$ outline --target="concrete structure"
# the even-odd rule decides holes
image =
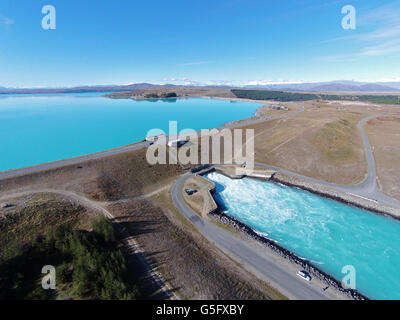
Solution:
[[[159,135],[151,136],[148,136],[144,139],[149,142],[153,142],[157,141],[160,137],[166,136],[163,134]]]

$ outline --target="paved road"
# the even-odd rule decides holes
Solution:
[[[288,270],[283,266],[269,259],[255,248],[236,236],[232,233],[215,225],[211,222],[201,218],[186,205],[181,191],[185,182],[192,174],[184,174],[176,181],[171,190],[171,195],[174,206],[190,221],[203,236],[223,251],[237,260],[242,264],[259,275],[278,289],[283,294],[292,299],[302,299],[319,300],[331,298],[328,292],[324,292],[320,289],[315,288],[312,284],[300,279],[292,272]]]
[[[324,299],[329,298],[329,293],[318,290],[308,283],[306,283],[278,264],[269,260],[254,248],[234,236],[229,232],[216,226],[210,222],[202,219],[197,215],[187,206],[183,200],[181,192],[184,182],[190,175],[187,174],[182,176],[176,181],[171,190],[171,194],[172,200],[177,209],[197,228],[200,233],[222,250],[230,255],[235,257],[249,268],[261,275],[266,281],[270,282],[279,288],[282,293],[291,298],[306,299]],[[361,131],[365,149],[366,158],[368,166],[368,173],[365,179],[359,184],[351,186],[347,186],[334,184],[304,176],[290,171],[267,165],[258,163],[256,165],[262,167],[269,168],[311,182],[321,184],[345,192],[376,200],[376,201],[396,207],[400,207],[400,202],[387,196],[381,192],[377,186],[376,179],[376,168],[372,150],[366,133],[363,127],[367,121],[378,116],[372,116],[360,121],[358,126]],[[98,153],[75,158],[63,160],[31,167],[8,171],[0,173],[0,180],[26,174],[38,172],[67,165],[79,164],[85,161],[101,158],[125,152],[148,147],[150,145],[147,141]],[[268,120],[283,119],[305,111],[300,105],[297,111],[282,115],[268,118]]]
[[[379,117],[379,115],[375,115],[363,119],[358,123],[358,127],[361,132],[363,140],[365,153],[367,164],[367,175],[361,183],[353,185],[345,185],[335,184],[305,176],[291,171],[268,165],[260,163],[255,163],[256,166],[274,170],[306,181],[329,187],[340,191],[376,201],[379,203],[396,208],[400,208],[400,201],[390,197],[383,193],[379,188],[377,184],[376,167],[373,153],[367,134],[365,131],[364,126],[369,120]]]
[[[261,163],[255,163],[256,166],[274,170],[306,181],[329,187],[340,191],[376,201],[379,203],[396,208],[400,208],[400,201],[390,197],[383,193],[379,188],[377,184],[376,165],[372,149],[366,131],[365,133],[364,125],[370,120],[378,117],[382,115],[374,115],[363,119],[358,123],[358,127],[361,133],[364,145],[365,155],[367,163],[367,174],[365,178],[361,183],[353,185],[343,185],[335,184],[305,176],[291,171],[268,165]],[[288,118],[304,111],[304,107],[296,103],[292,103],[299,108],[297,111],[267,118],[268,119],[258,119],[251,123],[253,123]]]
[[[178,298],[159,272],[154,267],[146,255],[145,251],[140,246],[134,238],[130,236],[128,230],[124,227],[117,223],[115,225],[119,232],[123,237],[123,241],[128,252],[137,258],[137,259],[142,266],[147,277],[144,280],[148,288],[152,288],[156,294],[157,298],[160,299],[174,300]],[[55,194],[63,196],[90,209],[102,214],[111,221],[115,221],[115,218],[109,210],[105,207],[111,203],[107,202],[101,202],[92,200],[87,198],[72,191],[52,189],[37,189],[35,190],[10,193],[0,197],[0,201],[41,193]]]
[[[186,204],[181,193],[184,183],[190,176],[190,174],[185,174],[176,181],[171,190],[171,195],[173,203],[178,210],[195,226],[200,233],[222,250],[240,261],[252,270],[254,270],[268,282],[272,282],[284,294],[290,298],[305,299],[325,299],[329,298],[328,293],[313,287],[310,283],[306,283],[298,278],[282,266],[268,259],[255,249],[233,235],[227,231],[217,227],[209,221],[202,219],[191,210]],[[264,164],[256,163],[257,166],[275,170],[307,181],[327,186],[342,191],[374,200],[395,207],[400,207],[400,202],[387,196],[381,192],[377,185],[376,178],[376,170],[375,161],[370,143],[363,126],[370,120],[377,117],[376,115],[363,119],[358,123],[358,127],[361,132],[364,144],[368,171],[364,180],[357,185],[349,186],[334,184],[304,176],[293,172]],[[297,112],[284,115],[277,117],[280,119],[302,112],[305,108],[300,108]]]
[[[149,147],[150,143],[146,141],[141,142],[105,151],[87,155],[77,157],[48,163],[41,164],[36,166],[27,167],[19,169],[5,171],[0,173],[0,180],[11,178],[22,175],[30,174],[69,165],[80,164],[83,162],[96,159],[100,159],[106,157],[130,151],[136,150]]]
[[[304,176],[291,171],[259,163],[255,164],[261,167],[272,169],[310,182],[317,183],[345,192],[354,194],[363,197],[368,198],[393,207],[400,208],[400,201],[392,198],[384,194],[377,185],[376,178],[376,168],[373,154],[368,137],[363,127],[371,119],[379,116],[371,116],[360,121],[358,126],[362,134],[368,168],[368,172],[364,181],[356,185],[350,186],[334,184]],[[130,145],[101,152],[74,158],[57,161],[19,169],[0,172],[0,180],[15,177],[21,175],[30,174],[46,170],[60,167],[68,165],[78,164],[90,160],[98,159],[126,152],[149,147],[150,143],[146,141]],[[298,107],[297,111],[275,116],[269,117],[268,120],[274,120],[287,118],[300,113],[304,111],[304,107],[294,103],[292,103]],[[255,122],[265,121],[265,119],[260,119]]]

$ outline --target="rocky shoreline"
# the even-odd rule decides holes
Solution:
[[[368,298],[356,290],[343,288],[340,282],[317,267],[307,260],[301,258],[292,252],[284,248],[274,241],[260,235],[245,224],[232,217],[229,216],[223,213],[223,209],[219,203],[215,201],[217,205],[217,209],[209,213],[209,216],[213,218],[216,221],[224,224],[240,232],[250,238],[259,241],[290,262],[300,266],[312,275],[328,285],[345,294],[355,300],[369,300]],[[304,186],[296,184],[287,180],[273,176],[270,181],[284,184],[288,186],[300,188],[310,192],[316,193],[320,196],[327,197],[341,202],[345,202],[342,198],[322,192],[319,193],[315,190],[310,188],[308,189]],[[215,188],[209,191],[214,198]],[[214,168],[209,168],[207,172],[214,171]],[[350,201],[346,204],[353,205]],[[202,172],[201,175],[204,175],[206,172]]]
[[[317,278],[325,283],[355,300],[369,300],[368,298],[360,293],[356,290],[343,288],[341,283],[306,260],[302,259],[290,251],[282,247],[275,242],[258,234],[252,229],[246,225],[222,212],[220,208],[219,209],[209,214],[214,220],[224,224],[240,232],[250,238],[259,241],[292,263],[294,263],[309,272],[312,276]]]

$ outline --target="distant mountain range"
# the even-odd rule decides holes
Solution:
[[[292,84],[288,83],[284,84],[258,85],[248,85],[244,88],[255,89],[285,90],[296,91],[326,92],[395,92],[400,92],[400,82],[387,82],[371,83],[363,82],[349,81],[343,80],[345,81],[320,82],[314,83],[296,83]]]
[[[161,85],[155,85],[147,83],[136,83],[138,84],[120,85],[115,85],[93,86],[82,86],[67,88],[8,88],[0,87],[0,94],[18,94],[41,93],[74,93],[97,92],[115,92],[130,91],[138,89],[161,88],[170,88],[175,86],[171,84]]]
[[[298,91],[321,92],[351,92],[374,93],[379,92],[383,93],[400,92],[400,82],[379,82],[372,83],[343,80],[343,81],[320,82],[310,83],[295,83],[256,85],[249,85],[243,86],[244,88],[253,89],[281,90],[282,91]],[[135,83],[137,84],[121,85],[85,86],[81,86],[68,88],[10,88],[0,87],[0,94],[6,94],[53,93],[74,93],[97,92],[116,92],[131,91],[141,89],[168,88],[181,87],[194,87],[193,85],[189,86],[169,84],[158,85],[147,83]],[[224,88],[229,89],[234,87],[222,86],[203,86],[201,87],[218,88]]]

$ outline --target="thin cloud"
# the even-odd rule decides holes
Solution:
[[[377,82],[400,82],[400,77],[393,77],[389,78],[381,78],[376,81]]]
[[[306,81],[300,80],[253,80],[245,83],[244,85],[251,85],[255,86],[260,85],[272,85],[291,84],[299,84],[306,83]]]
[[[169,78],[164,78],[164,81],[168,81],[179,84],[188,85],[201,85],[201,82],[198,81],[193,79],[187,78],[174,78],[175,77],[168,79]]]
[[[205,86],[234,86],[237,81],[233,80],[213,80],[201,81],[189,78],[184,77],[182,78],[164,78],[163,81],[166,82],[166,81],[175,83],[181,85],[186,85]]]
[[[359,53],[355,54],[342,54],[332,55],[320,56],[313,59],[313,61],[320,62],[342,62],[357,61],[357,56],[359,56],[361,54]]]
[[[399,14],[400,8],[397,1],[392,2],[373,9],[366,13],[360,16],[357,20],[357,24],[362,26],[366,25],[368,26],[372,25],[393,24],[398,24],[400,19]]]
[[[2,15],[0,15],[0,24],[7,25],[13,25],[15,23],[13,19],[7,17]]]
[[[396,26],[387,26],[367,33],[363,33],[351,35],[340,37],[335,38],[322,41],[322,43],[330,43],[335,42],[352,40],[361,41],[376,41],[393,38],[400,37],[400,24]]]
[[[360,54],[364,56],[380,56],[392,53],[400,52],[400,40],[395,40],[393,41],[389,41],[381,43],[376,45],[365,47]]]
[[[375,28],[372,31],[349,35],[323,41],[323,43],[344,42],[354,41],[359,43],[363,46],[359,51],[350,54],[322,57],[318,58],[318,60],[339,60],[364,56],[382,56],[400,52],[400,6],[395,2],[373,9],[357,18],[357,28],[362,27]]]

